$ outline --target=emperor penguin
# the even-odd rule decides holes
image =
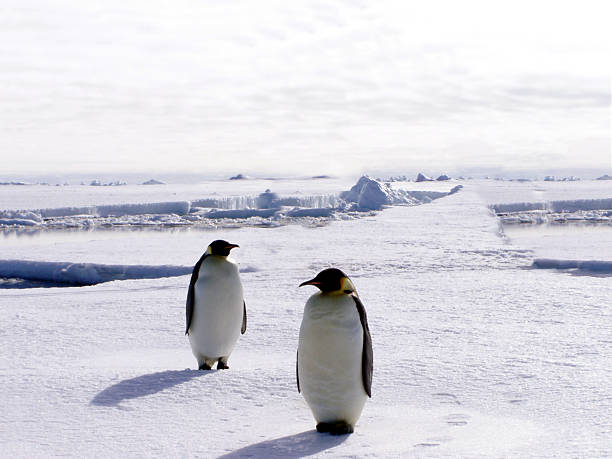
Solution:
[[[314,294],[307,300],[300,329],[296,370],[298,392],[301,392],[309,406],[317,423],[316,428],[318,432],[328,432],[333,435],[339,435],[352,433],[366,401],[371,395],[371,387],[373,371],[373,353],[371,337],[365,309],[351,280],[340,269],[330,268],[322,271],[313,279],[303,282],[300,286],[311,285],[316,286],[320,291]]]
[[[218,369],[228,369],[228,359],[240,335],[245,333],[247,324],[246,304],[243,297],[243,291],[237,264],[228,257],[232,249],[240,246],[222,240],[215,240],[208,247],[193,269],[189,286],[186,304],[186,330],[199,370],[210,370],[216,361]]]

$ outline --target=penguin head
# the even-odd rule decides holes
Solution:
[[[299,286],[309,285],[313,285],[320,289],[324,293],[333,293],[356,294],[356,289],[351,281],[341,270],[334,268],[329,268],[322,271],[313,279],[304,282]]]
[[[208,247],[206,253],[209,255],[228,256],[233,248],[240,247],[236,244],[232,244],[224,240],[214,240]]]

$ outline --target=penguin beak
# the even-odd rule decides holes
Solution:
[[[239,248],[239,245],[235,244],[228,244],[225,248],[229,249],[230,250],[234,248]]]
[[[300,284],[299,287],[301,287],[307,285],[312,285],[317,286],[321,285],[321,282],[314,279],[312,279],[307,281],[306,281]]]

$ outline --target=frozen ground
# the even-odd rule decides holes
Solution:
[[[497,196],[489,197],[490,185],[466,182],[462,192],[419,206],[395,206],[365,218],[337,221],[315,228],[293,225],[270,228],[245,227],[221,230],[182,228],[164,231],[108,231],[14,234],[2,240],[2,258],[36,261],[86,262],[112,265],[191,266],[212,239],[223,237],[242,246],[234,254],[241,264],[250,324],[230,360],[230,371],[198,372],[182,329],[188,276],[114,281],[86,287],[0,290],[2,410],[0,421],[0,449],[6,457],[88,456],[302,457],[307,455],[337,457],[609,457],[612,453],[612,338],[611,286],[610,277],[531,268],[534,258],[550,256],[551,247],[534,237],[500,236],[500,224],[487,206],[514,192],[495,182]],[[368,312],[374,347],[373,398],[367,403],[354,435],[336,438],[315,434],[313,418],[295,386],[295,352],[303,304],[312,291],[296,286],[326,266],[342,267],[354,280]],[[602,243],[594,256],[587,246],[573,251],[572,236],[566,237],[564,257],[612,261],[608,233],[591,233],[589,237]],[[558,193],[550,199],[609,198],[604,192]],[[523,196],[505,202],[538,200]]]
[[[352,187],[340,191],[336,189],[343,182],[339,179],[315,178],[308,180],[269,180],[213,181],[195,185],[169,187],[166,194],[161,193],[165,185],[154,185],[99,187],[74,186],[54,187],[35,185],[7,185],[1,190],[6,208],[0,210],[0,231],[6,234],[46,230],[87,230],[103,228],[133,228],[138,227],[161,228],[188,226],[208,227],[275,226],[292,223],[314,226],[325,224],[331,220],[358,218],[389,205],[420,205],[461,190],[462,185],[427,185],[415,187],[411,182],[402,187],[394,186],[363,175]],[[272,181],[282,193],[261,188],[259,194],[252,191]],[[19,190],[26,190],[25,195],[30,195],[32,203],[26,204]],[[177,198],[191,195],[190,199],[167,201],[168,197]],[[301,185],[306,189],[306,193],[294,188]],[[54,207],[43,207],[52,203]],[[91,189],[98,190],[90,194]]]

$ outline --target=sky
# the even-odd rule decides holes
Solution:
[[[467,170],[612,170],[610,105],[612,68],[608,9],[605,1],[419,1],[298,1],[120,0],[91,1],[65,0],[3,0],[0,9],[0,178],[52,173],[152,173],[284,175],[381,173],[400,174],[422,170],[430,174]]]

